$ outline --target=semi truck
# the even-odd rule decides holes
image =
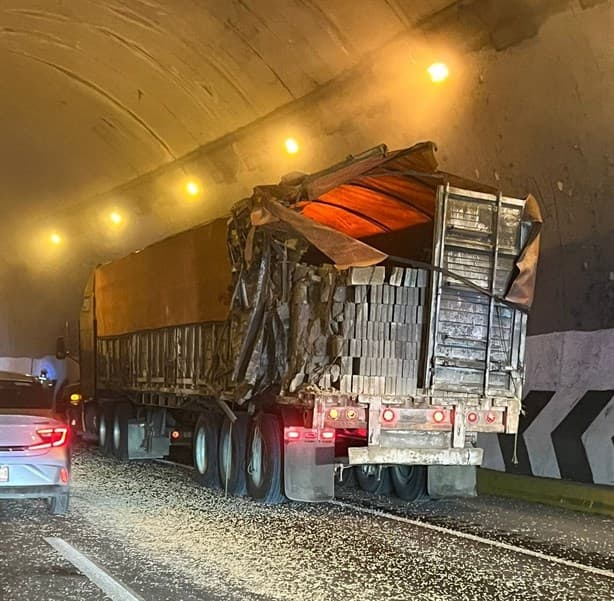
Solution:
[[[222,488],[228,495],[246,495],[260,502],[325,501],[334,498],[335,480],[351,469],[362,489],[378,493],[388,486],[402,499],[475,494],[475,467],[482,462],[479,433],[516,434],[521,407],[527,316],[533,297],[542,219],[534,197],[512,198],[491,187],[439,170],[432,141],[393,152],[381,145],[314,174],[288,174],[276,185],[262,185],[232,207],[230,215],[176,234],[132,254],[96,267],[86,285],[79,320],[80,390],[70,400],[84,431],[96,436],[101,450],[122,460],[166,457],[175,445],[191,449],[195,478],[204,486]]]

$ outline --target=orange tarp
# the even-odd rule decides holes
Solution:
[[[98,335],[102,337],[183,324],[224,320],[227,316],[231,294],[231,273],[226,242],[227,230],[227,219],[219,219],[210,223],[175,235],[128,256],[97,268],[95,274],[96,315]]]

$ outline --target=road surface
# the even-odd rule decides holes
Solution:
[[[539,599],[609,601],[614,600],[614,520],[496,498],[487,498],[408,504],[394,499],[369,497],[348,487],[340,488],[337,502],[317,505],[290,503],[272,508],[243,499],[225,498],[222,492],[202,489],[191,480],[191,471],[173,465],[141,462],[122,464],[84,446],[75,451],[71,509],[67,517],[48,517],[43,501],[0,502],[0,599],[4,601],[141,600],[145,601],[264,600],[296,601],[519,600]]]

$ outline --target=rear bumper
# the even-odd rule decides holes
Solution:
[[[69,485],[52,485],[48,486],[6,486],[0,487],[0,499],[33,499],[55,497],[69,492]]]
[[[348,448],[349,465],[374,464],[425,465],[481,465],[483,456],[483,449],[475,448],[420,449],[394,448],[371,446],[353,447]]]

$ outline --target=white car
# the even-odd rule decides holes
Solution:
[[[69,427],[54,414],[53,392],[45,383],[32,376],[0,371],[0,499],[44,498],[48,500],[49,512],[54,515],[61,515],[67,512],[69,500],[70,466]]]

